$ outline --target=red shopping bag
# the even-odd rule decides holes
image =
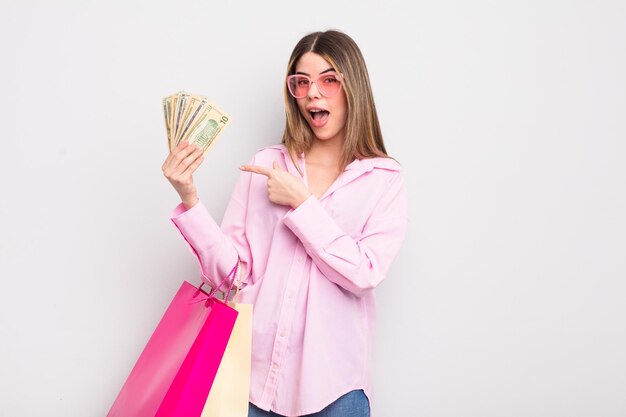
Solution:
[[[191,417],[200,416],[221,361],[237,317],[237,311],[214,296],[219,287],[213,289],[208,293],[184,281],[149,340],[119,393],[107,417]],[[236,273],[237,265],[224,281],[225,282]]]

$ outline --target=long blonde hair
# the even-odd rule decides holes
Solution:
[[[337,30],[330,30],[323,32],[313,32],[302,38],[295,47],[289,60],[287,75],[295,73],[296,66],[301,56],[308,52],[316,53],[329,62],[335,71],[343,75],[342,87],[347,99],[347,115],[341,163],[341,171],[355,159],[387,156],[371,89],[367,68],[360,49],[351,37]],[[313,143],[314,135],[310,127],[300,112],[295,98],[291,96],[285,82],[284,93],[286,116],[286,125],[283,137],[283,141],[296,167],[297,156],[309,150]]]

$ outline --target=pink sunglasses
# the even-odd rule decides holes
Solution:
[[[323,97],[332,97],[338,94],[341,89],[342,80],[340,74],[330,73],[320,75],[315,80],[303,74],[295,74],[287,76],[287,84],[289,91],[294,98],[302,98],[306,97],[312,84],[316,84],[318,90]]]

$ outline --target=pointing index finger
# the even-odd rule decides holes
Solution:
[[[242,165],[241,167],[240,165],[240,170],[253,173],[264,175],[268,177],[269,177],[271,173],[271,169],[265,167],[252,165]]]

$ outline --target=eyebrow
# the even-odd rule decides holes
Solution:
[[[335,71],[334,68],[329,68],[319,73],[319,75],[321,75],[329,72],[333,72]],[[296,74],[310,76],[310,74],[304,72],[298,71],[294,73]]]

